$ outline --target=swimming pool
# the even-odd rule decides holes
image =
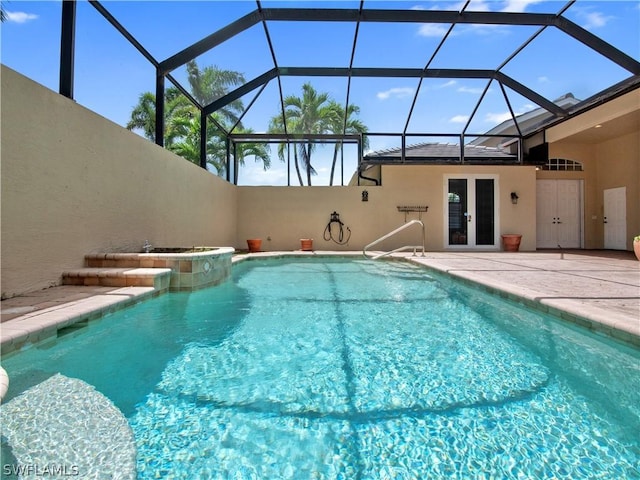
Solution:
[[[374,262],[365,260],[293,258],[248,262],[234,266],[232,281],[203,291],[167,294],[119,312],[71,333],[54,344],[38,346],[2,361],[11,378],[11,396],[57,372],[89,382],[113,401],[127,417],[137,439],[138,478],[639,478],[640,442],[640,352],[460,284],[423,268],[402,262]]]

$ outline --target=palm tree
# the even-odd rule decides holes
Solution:
[[[200,110],[195,106],[175,87],[165,89],[165,147],[177,154],[196,164],[200,163]],[[231,88],[244,83],[244,77],[241,73],[220,69],[214,65],[200,69],[194,60],[187,63],[188,82],[193,96],[200,104],[205,106],[228,93]],[[149,91],[140,95],[138,103],[132,111],[130,120],[125,127],[130,130],[141,130],[145,137],[151,140],[155,140],[155,95]],[[207,163],[215,168],[219,175],[224,173],[226,168],[226,146],[224,135],[214,122],[207,122]],[[239,116],[244,110],[242,101],[238,99],[228,104],[211,115],[218,124],[229,130],[238,123]],[[251,149],[247,149],[247,155],[254,155],[257,160],[262,160],[265,170],[271,165],[266,144],[257,144]],[[242,129],[242,125],[238,124],[235,130]]]
[[[302,97],[291,95],[284,98],[283,103],[285,111],[287,132],[294,134],[323,134],[331,132],[331,126],[337,122],[338,113],[333,105],[328,93],[318,93],[310,83],[305,83],[302,88],[303,92]],[[311,186],[311,178],[316,172],[311,163],[312,153],[315,149],[315,144],[309,140],[305,142],[297,144],[295,161],[297,170],[299,161],[306,172],[307,185]],[[272,118],[271,125],[276,128],[283,127],[283,119],[279,116]],[[298,172],[299,180],[303,186],[301,177]]]
[[[296,128],[295,122],[288,118],[286,131],[284,127],[285,124],[282,115],[277,115],[271,118],[268,130],[269,133],[282,133],[295,131],[297,127]],[[294,148],[294,165],[300,186],[304,185],[300,169],[298,158],[297,149]],[[283,163],[285,160],[285,153],[291,145],[288,143],[282,143],[278,145],[278,156]]]
[[[369,130],[359,119],[351,117],[360,113],[360,108],[353,104],[349,104],[347,108],[346,115],[347,120],[345,125],[344,116],[345,118],[345,110],[343,106],[333,101],[332,106],[336,111],[338,115],[334,118],[335,122],[332,126],[332,130],[334,134],[344,134],[365,133]],[[339,152],[343,149],[343,145],[342,141],[338,141],[335,145],[330,175],[330,181],[329,185],[332,186],[334,177],[336,163]],[[363,148],[367,149],[369,146],[368,136],[363,136]]]
[[[266,143],[240,143],[236,145],[235,154],[238,160],[238,164],[242,166],[245,164],[245,158],[253,156],[256,162],[262,162],[264,171],[268,170],[271,166],[270,151]],[[235,129],[233,133],[238,133],[245,134],[254,133],[252,129],[247,129],[244,128],[240,129]],[[238,172],[236,169],[235,176],[235,182],[237,185],[238,179]]]
[[[167,131],[167,148],[178,155],[196,164],[200,165],[200,138],[201,120],[200,113],[191,105],[192,111],[188,109],[176,113]],[[207,122],[206,161],[209,166],[213,167],[218,175],[222,175],[226,170],[226,144],[224,135],[213,122]],[[216,112],[212,116],[218,123],[220,119]]]
[[[138,103],[131,112],[131,117],[125,128],[131,130],[141,130],[146,138],[153,141],[155,140],[156,127],[155,108],[156,98],[154,94],[150,92],[145,92],[140,95]],[[197,109],[189,101],[177,88],[172,87],[165,90],[165,121],[167,128],[165,135],[165,145],[170,145],[173,137],[171,132],[173,120],[179,116],[192,115],[196,115]]]
[[[229,70],[223,70],[214,65],[200,69],[194,60],[190,60],[187,64],[187,79],[191,88],[191,94],[201,105],[205,106],[229,93],[229,89],[246,83],[243,74]],[[235,100],[229,104],[230,108],[226,110],[241,112],[244,110],[241,100]],[[228,120],[238,121],[236,117],[232,117]],[[224,113],[226,116],[228,111],[221,109]]]
[[[130,120],[126,125],[127,130],[142,130],[145,137],[150,140],[155,140],[155,102],[155,95],[150,92],[143,92],[140,96],[137,104],[132,111]]]

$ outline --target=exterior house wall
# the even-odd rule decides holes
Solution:
[[[582,223],[584,230],[584,247],[588,249],[595,249],[602,248],[602,238],[603,234],[602,215],[596,200],[598,169],[598,164],[595,157],[594,149],[585,144],[577,144],[569,142],[557,142],[549,146],[549,159],[566,159],[580,162],[583,166],[583,171],[553,171],[541,170],[537,172],[537,179],[552,179],[583,180],[583,191],[584,215],[582,219]]]
[[[19,74],[3,66],[1,73],[1,147],[2,229],[1,234],[2,296],[6,297],[58,284],[64,270],[83,266],[84,254],[105,251],[140,251],[145,239],[157,246],[230,245],[234,243],[236,232],[236,188],[211,174]]]
[[[499,189],[499,211],[500,233],[522,233],[521,250],[535,250],[535,167],[493,166],[382,166],[383,182],[382,186],[313,187],[239,187],[238,202],[238,242],[246,248],[245,240],[251,238],[263,238],[263,250],[283,250],[300,249],[300,238],[313,238],[316,250],[357,250],[405,223],[405,215],[396,208],[402,205],[427,205],[430,209],[421,215],[426,227],[426,248],[433,251],[444,250],[445,208],[445,174],[497,174]],[[323,233],[333,211],[340,213],[340,218],[351,230],[351,238],[348,245],[341,246],[323,239]],[[410,228],[373,249],[390,249],[420,243],[419,228]],[[510,194],[514,190],[521,197],[517,206],[511,203]],[[368,202],[361,201],[363,189],[368,191]],[[418,218],[418,213],[408,213],[407,220]]]
[[[627,242],[627,250],[633,250],[633,237],[640,234],[640,132],[636,132],[599,144],[595,150],[598,164],[598,184],[596,201],[601,212],[604,212],[604,189],[626,186]]]
[[[584,180],[584,204],[585,248],[592,249],[604,248],[604,191],[609,188],[626,187],[627,199],[627,250],[633,250],[632,240],[634,236],[640,234],[640,131],[636,130],[602,142],[575,142],[570,135],[581,130],[574,125],[565,127],[561,125],[553,130],[549,137],[556,140],[549,144],[549,158],[564,158],[583,162],[584,172],[562,172],[538,171],[537,178],[579,178]],[[595,124],[616,117],[611,105],[604,105],[600,114],[598,108],[587,113],[581,124],[583,129],[592,128]],[[621,113],[628,113],[630,106],[633,107],[634,99],[640,100],[640,91],[633,93],[630,99],[617,101]]]

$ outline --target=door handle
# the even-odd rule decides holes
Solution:
[[[467,216],[468,218],[468,222],[471,222],[472,217],[469,213]]]

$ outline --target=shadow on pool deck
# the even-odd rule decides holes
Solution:
[[[424,257],[410,253],[394,254],[394,257],[401,257],[484,287],[488,290],[552,313],[579,324],[640,346],[640,264],[632,252],[596,250],[542,250],[534,252],[426,252]],[[22,341],[37,341],[55,334],[54,325],[68,324],[74,321],[94,317],[148,297],[154,290],[149,287],[105,287],[59,286],[22,295],[1,302],[2,325],[0,338],[5,352],[19,348]],[[234,260],[240,261],[248,256],[261,257],[279,256],[293,252],[264,252],[256,254],[240,255]],[[294,254],[316,256],[324,254],[340,255],[354,252],[298,252]],[[38,333],[38,325],[50,331]]]

